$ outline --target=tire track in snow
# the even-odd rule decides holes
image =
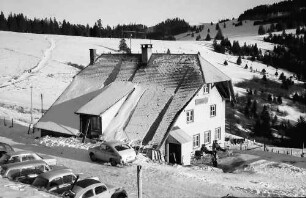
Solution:
[[[40,61],[39,61],[37,65],[30,69],[24,71],[20,76],[16,78],[12,78],[6,82],[2,83],[0,86],[0,88],[3,88],[8,86],[13,85],[22,81],[26,79],[32,75],[34,73],[39,71],[43,68],[44,68],[46,64],[49,60],[51,56],[52,52],[56,46],[55,41],[51,38],[47,38],[49,37],[45,36],[45,39],[49,41],[50,45],[50,47],[44,51],[44,54]]]

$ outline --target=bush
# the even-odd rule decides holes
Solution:
[[[197,42],[198,41],[202,38],[201,37],[199,34],[196,38]]]

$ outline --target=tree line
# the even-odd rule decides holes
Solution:
[[[76,36],[94,37],[115,38],[141,38],[160,39],[175,40],[174,35],[176,35],[188,31],[191,27],[185,20],[177,18],[172,19],[168,19],[158,24],[153,27],[153,31],[150,32],[148,27],[144,25],[140,24],[119,24],[113,27],[107,26],[103,28],[101,19],[97,20],[93,26],[77,24],[73,24],[65,20],[59,21],[55,18],[36,19],[38,18],[30,19],[22,14],[14,14],[10,13],[7,18],[1,11],[0,18],[0,30],[5,31],[24,32],[28,33],[47,34],[67,35]]]
[[[298,79],[306,79],[306,58],[304,54],[306,50],[306,34],[303,30],[303,36],[290,34],[286,34],[285,31],[280,35],[274,35],[270,34],[269,36],[264,38],[264,41],[273,43],[278,45],[274,47],[273,51],[264,55],[261,60],[263,63],[271,65],[276,67],[283,68],[295,73]],[[297,33],[299,30],[297,28]]]

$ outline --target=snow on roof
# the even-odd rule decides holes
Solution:
[[[178,127],[173,127],[169,134],[170,135],[174,138],[179,142],[182,144],[189,142],[193,141],[192,140],[192,137],[190,136],[184,131]]]
[[[231,81],[230,77],[229,77],[206,60],[199,55],[198,58],[199,56],[200,65],[201,65],[204,77],[204,82],[207,83],[214,83],[218,82]]]
[[[91,100],[76,111],[77,114],[100,115],[106,111],[109,108],[116,103],[121,99],[128,94],[133,91],[134,87],[133,83],[129,82],[114,82],[109,85],[103,88],[103,91],[98,95]]]
[[[75,76],[74,80],[36,125],[35,127],[68,134],[75,134],[79,132],[80,122],[80,117],[74,112],[99,115],[117,101],[132,91],[134,87],[133,83],[141,86],[144,91],[133,108],[128,118],[123,125],[118,122],[118,126],[123,126],[124,132],[129,139],[135,141],[139,140],[145,144],[151,143],[161,145],[168,135],[176,118],[183,109],[205,83],[213,83],[229,81],[231,79],[197,54],[152,54],[147,65],[141,64],[141,54],[102,54],[93,65],[88,66]]]

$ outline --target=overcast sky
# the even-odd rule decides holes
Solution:
[[[255,6],[265,4],[271,4],[282,0],[0,0],[0,11],[3,11],[6,16],[11,12],[14,13],[22,13],[31,18],[37,18],[54,17],[61,22],[64,18],[65,19],[72,23],[85,24],[93,25],[98,19],[102,19],[102,25],[105,26],[108,24],[112,26],[119,24],[136,23],[140,23],[149,26],[154,25],[169,18],[179,17],[184,19],[192,25],[211,21],[215,22],[222,19],[235,17],[236,18],[244,11]]]

